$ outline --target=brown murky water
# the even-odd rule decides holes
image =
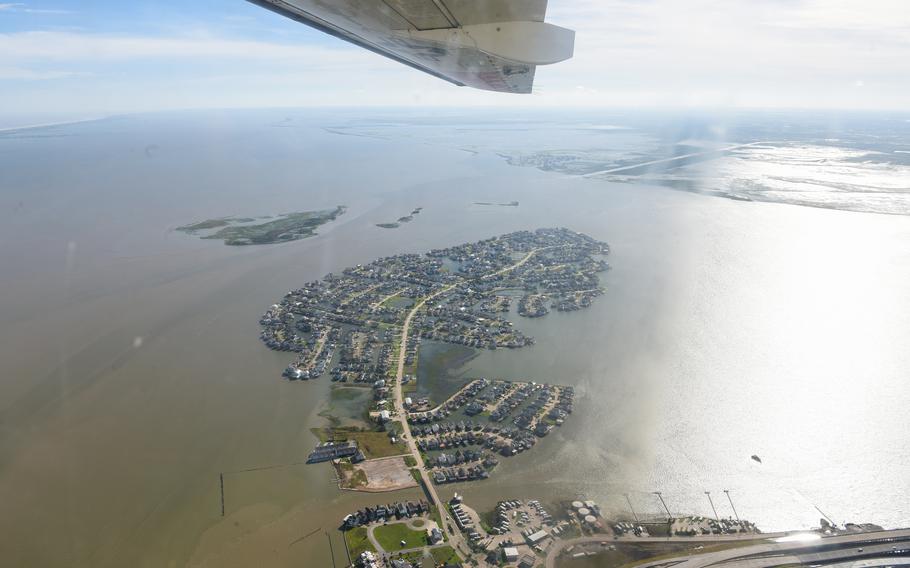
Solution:
[[[289,357],[269,351],[257,341],[259,313],[293,286],[349,265],[404,251],[421,251],[519,229],[563,224],[609,242],[614,250],[607,292],[592,309],[519,324],[539,341],[530,350],[486,352],[467,363],[466,373],[577,384],[581,394],[576,415],[530,453],[505,461],[490,481],[456,488],[481,508],[503,497],[554,499],[583,493],[622,513],[628,491],[642,513],[657,511],[647,492],[660,487],[676,511],[704,512],[702,489],[734,488],[738,511],[768,528],[816,523],[815,504],[837,519],[908,524],[909,464],[893,450],[906,445],[910,333],[910,219],[728,201],[663,190],[610,185],[507,166],[494,157],[378,140],[331,136],[317,128],[269,129],[257,114],[235,120],[205,115],[202,119],[123,119],[51,130],[52,138],[0,139],[4,178],[0,189],[9,204],[0,221],[0,545],[4,565],[153,566],[343,565],[346,559],[337,526],[343,514],[366,504],[418,495],[415,491],[378,497],[336,490],[330,466],[285,465],[305,460],[330,382],[288,383],[278,378]],[[232,248],[169,231],[183,222],[224,214],[259,214],[330,206],[348,204],[350,212],[312,239],[270,247]],[[373,226],[418,205],[425,208],[415,221],[392,231]],[[479,207],[471,202],[521,200],[521,207]],[[222,518],[218,479],[225,472],[225,514]],[[747,457],[762,455],[762,467]]]

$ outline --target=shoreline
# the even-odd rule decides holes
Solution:
[[[103,120],[111,117],[114,115],[105,115],[101,116],[54,122],[30,124],[19,126],[0,126],[0,134],[4,134],[12,132],[27,130],[70,125]]]

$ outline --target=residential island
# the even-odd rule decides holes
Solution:
[[[572,311],[588,307],[603,291],[598,275],[608,269],[609,245],[563,227],[513,233],[422,254],[403,254],[352,267],[291,291],[261,316],[261,339],[269,348],[296,354],[282,375],[290,381],[304,381],[329,375],[334,383],[331,396],[357,388],[366,392],[364,413],[373,425],[370,429],[339,426],[337,417],[328,416],[333,426],[318,432],[321,442],[308,458],[309,463],[332,461],[341,488],[371,491],[391,491],[419,485],[427,495],[426,505],[411,509],[437,518],[428,537],[452,544],[451,551],[468,549],[465,540],[450,527],[456,527],[452,508],[446,508],[436,492],[436,485],[486,479],[501,460],[531,449],[555,427],[561,426],[573,411],[574,388],[528,380],[516,381],[483,378],[469,379],[457,391],[438,401],[418,393],[416,373],[421,341],[438,342],[473,349],[519,349],[534,344],[534,339],[515,327],[509,317],[545,317],[551,310]]]

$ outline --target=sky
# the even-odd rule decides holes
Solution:
[[[910,1],[901,0],[550,0],[547,21],[576,30],[575,56],[569,61],[539,68],[532,95],[498,94],[456,87],[353,46],[241,0],[44,0],[0,3],[0,116],[81,116],[191,108],[343,106],[508,106],[644,108],[793,108],[910,110]]]

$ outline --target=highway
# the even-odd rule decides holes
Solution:
[[[757,142],[738,144],[721,148],[713,149],[690,153],[672,157],[623,166],[587,173],[580,176],[585,178],[594,177],[607,174],[612,174],[635,169],[641,167],[682,160],[689,158],[701,156],[716,153],[720,154],[741,148],[758,145],[773,144],[773,142],[761,141]]]
[[[869,560],[870,556],[891,552],[893,547],[905,550],[910,549],[910,529],[882,531],[831,536],[809,541],[775,542],[769,540],[782,534],[759,535],[760,543],[721,551],[701,553],[681,553],[679,557],[662,559],[638,564],[638,568],[657,568],[671,565],[675,568],[704,568],[721,565],[751,568],[773,568],[779,566],[825,562]],[[615,540],[605,534],[601,538],[583,537],[555,543],[548,552],[546,568],[557,567],[557,557],[569,546],[605,542],[642,543],[653,542],[685,542],[708,545],[739,540],[744,541],[758,540],[756,535],[727,536],[651,538],[627,537]]]

